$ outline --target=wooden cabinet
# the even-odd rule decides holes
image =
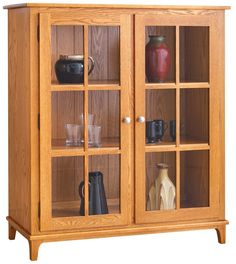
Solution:
[[[216,229],[220,243],[225,243],[224,183],[224,10],[229,7],[141,6],[22,4],[14,6],[7,6],[9,14],[9,214],[9,238],[14,240],[16,230],[29,240],[31,260],[37,259],[39,245],[43,242],[86,238],[198,229]],[[147,55],[145,49],[150,35],[163,37],[169,50],[170,63],[167,74],[161,81],[150,81],[145,68]],[[160,192],[156,183],[161,166],[166,169],[174,194],[172,207],[159,206],[156,199]],[[54,66],[60,57],[63,62],[63,70],[70,68],[73,74],[78,74],[77,68],[79,59],[83,71],[81,80],[73,83],[59,81]],[[98,201],[93,195],[92,174],[101,175],[103,182],[98,185],[104,187],[106,210],[100,212],[91,210]],[[161,136],[158,140],[155,133],[154,141],[149,141],[149,125],[161,130]],[[72,66],[64,65],[71,59]],[[154,189],[156,197],[152,196]],[[150,205],[153,199],[155,205]]]

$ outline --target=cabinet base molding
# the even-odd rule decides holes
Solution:
[[[33,235],[29,234],[26,230],[19,225],[11,218],[7,217],[9,224],[9,239],[14,239],[16,230],[20,233],[29,241],[30,257],[31,260],[37,260],[39,247],[44,242],[50,242],[70,240],[74,240],[94,238],[111,237],[116,236],[135,235],[157,233],[169,232],[178,231],[199,230],[204,229],[215,229],[217,233],[218,241],[221,244],[225,243],[226,233],[226,226],[229,222],[226,220],[217,220],[213,221],[211,220],[199,222],[185,222],[173,223],[150,225],[133,225],[108,229],[95,229],[77,231],[53,232],[43,232]]]

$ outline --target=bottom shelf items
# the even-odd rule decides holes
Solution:
[[[95,155],[89,156],[88,163],[88,198],[85,197],[85,190],[84,186],[85,176],[85,167],[84,163],[85,161],[83,156],[69,157],[57,157],[52,158],[52,217],[58,217],[81,216],[85,215],[85,199],[88,199],[88,214],[91,215],[120,213],[120,155],[111,155]]]

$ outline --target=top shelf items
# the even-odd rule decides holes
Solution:
[[[167,83],[173,84],[178,82],[183,83],[209,83],[209,27],[203,26],[179,26],[179,42],[176,38],[176,27],[172,26],[147,26],[145,30],[145,41],[146,45],[145,49],[146,69],[146,83],[158,83],[161,87],[165,88],[165,86],[160,84]]]
[[[84,59],[85,49],[87,49],[88,59],[88,85],[94,86],[97,85],[102,87],[107,86],[111,86],[111,88],[118,88],[120,83],[120,33],[119,26],[89,26],[88,29],[87,38],[84,37],[84,26],[61,26],[57,25],[51,27],[51,80],[54,90],[56,90],[58,85],[71,85],[67,87],[72,89],[72,85],[79,85],[83,86],[84,82]]]

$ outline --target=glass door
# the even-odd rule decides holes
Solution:
[[[41,162],[40,171],[40,227],[42,231],[47,230],[74,229],[120,225],[128,224],[130,196],[128,187],[130,183],[130,152],[131,136],[130,113],[130,69],[130,48],[131,43],[130,22],[128,16],[120,15],[115,15],[109,18],[104,14],[98,16],[94,14],[70,12],[71,13],[62,13],[40,14],[40,158]]]
[[[211,94],[214,88],[215,80],[210,75],[210,69],[216,57],[213,47],[213,40],[216,36],[213,30],[211,16],[151,15],[137,15],[135,19],[135,110],[136,120],[135,125],[136,145],[136,223],[143,223],[210,218],[216,217],[218,205],[217,181],[220,174],[212,166],[217,160],[214,154],[214,140],[211,136],[212,126],[217,125],[216,121],[210,114],[212,103]]]

